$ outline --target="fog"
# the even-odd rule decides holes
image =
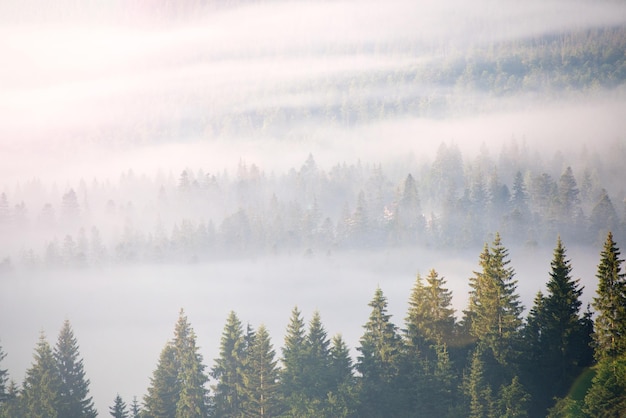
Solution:
[[[107,411],[116,392],[129,401],[135,396],[140,400],[145,393],[162,348],[173,335],[174,325],[180,309],[184,309],[197,335],[205,365],[211,368],[219,353],[219,341],[228,313],[233,309],[242,321],[255,327],[265,323],[279,354],[292,308],[297,305],[307,321],[318,309],[329,336],[341,334],[356,356],[356,348],[370,312],[367,305],[379,285],[388,299],[393,322],[402,329],[407,312],[409,295],[418,272],[425,276],[432,267],[447,279],[448,286],[453,292],[453,304],[458,320],[467,306],[468,279],[477,268],[479,250],[446,253],[417,249],[380,252],[361,252],[309,259],[300,257],[268,257],[250,260],[217,262],[197,265],[148,265],[112,268],[101,271],[66,271],[53,273],[17,274],[3,278],[0,311],[3,350],[8,354],[4,364],[13,379],[19,380],[32,362],[32,354],[41,330],[53,344],[64,319],[70,319],[79,343],[87,375],[91,382],[91,391],[99,411]],[[545,291],[551,257],[551,251],[535,252],[514,248],[510,253],[512,267],[516,270],[519,293],[528,310],[537,291]],[[567,254],[573,259],[573,277],[580,277],[584,286],[583,303],[589,303],[595,289],[594,274],[599,255],[589,253],[589,249],[572,248]]]
[[[611,226],[622,225],[617,245],[626,246],[626,191],[623,184],[623,159],[626,155],[626,106],[622,57],[613,58],[605,42],[618,51],[623,47],[626,5],[618,1],[348,1],[180,2],[178,9],[159,1],[77,3],[29,1],[0,3],[0,191],[8,202],[0,220],[0,344],[8,355],[1,365],[20,384],[41,330],[54,342],[64,319],[72,321],[98,411],[104,416],[118,391],[128,404],[134,395],[141,401],[163,345],[171,337],[179,309],[184,308],[197,335],[208,368],[217,355],[222,328],[230,309],[254,326],[266,323],[278,354],[291,309],[299,305],[307,321],[318,308],[329,335],[341,333],[354,351],[369,313],[368,303],[379,284],[388,298],[394,322],[402,328],[414,276],[435,267],[453,291],[458,320],[467,303],[468,279],[476,268],[481,247],[500,227],[519,281],[518,290],[527,310],[536,292],[545,288],[556,235],[562,234],[575,272],[585,286],[584,304],[592,300],[599,252],[598,238]],[[449,196],[461,202],[476,178],[502,181],[511,190],[515,170],[522,172],[529,193],[544,172],[556,180],[571,165],[581,192],[580,209],[589,225],[576,230],[576,221],[556,219],[531,195],[532,214],[518,230],[482,208],[480,227],[459,241],[437,235],[436,222],[443,218]],[[381,240],[381,227],[396,204],[409,172],[417,181],[425,223],[433,231],[427,239],[409,243]],[[378,223],[364,243],[341,237],[342,223],[358,209],[360,192],[365,190],[371,223]],[[463,153],[455,169],[462,173],[449,195],[439,190],[432,174],[445,148]],[[187,225],[219,238],[185,246],[175,236]],[[617,217],[600,223],[591,216],[606,189]],[[238,213],[250,218],[250,239],[238,241]],[[320,220],[299,236],[300,224],[320,206]],[[183,171],[197,187],[188,193],[183,187]],[[459,231],[461,222],[452,216],[448,230]],[[327,240],[320,230],[329,223],[332,230]],[[75,208],[64,200],[73,191]]]

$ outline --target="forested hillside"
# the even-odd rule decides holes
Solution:
[[[427,246],[433,248],[472,248],[489,239],[489,231],[500,230],[512,244],[530,246],[549,246],[557,234],[579,245],[597,245],[610,229],[620,240],[626,237],[626,204],[623,185],[618,182],[620,161],[626,159],[626,146],[619,140],[601,154],[559,154],[544,156],[526,146],[523,141],[509,140],[497,154],[484,149],[476,156],[463,156],[456,144],[441,143],[433,161],[420,161],[410,158],[391,168],[362,162],[341,163],[326,169],[319,167],[311,154],[300,166],[283,173],[266,172],[255,164],[241,161],[235,173],[188,169],[178,174],[137,175],[131,170],[122,173],[118,181],[84,180],[61,187],[34,178],[0,193],[0,249],[3,254],[3,269],[25,269],[102,266],[120,263],[162,262],[190,262],[273,254],[323,256],[347,249],[380,249],[404,246]]]
[[[142,400],[134,397],[130,409],[113,386],[110,390],[112,402],[109,413],[116,417],[401,417],[418,416],[441,417],[573,417],[622,416],[626,399],[626,341],[623,329],[626,323],[626,280],[620,250],[609,232],[600,253],[597,271],[597,286],[592,308],[583,309],[581,299],[583,288],[571,274],[572,262],[560,237],[555,246],[544,295],[539,291],[526,317],[518,294],[514,268],[499,234],[478,256],[478,268],[470,278],[470,291],[466,310],[455,314],[446,281],[432,268],[426,277],[418,275],[409,296],[405,319],[394,319],[388,312],[388,302],[380,286],[369,303],[370,310],[354,358],[341,335],[328,336],[318,311],[307,321],[296,306],[292,309],[281,350],[277,350],[260,318],[258,325],[244,324],[234,311],[230,312],[219,343],[219,356],[209,365],[203,358],[187,315],[181,310],[172,339],[164,346]],[[70,322],[65,320],[54,349],[42,333],[33,360],[20,387],[5,369],[0,369],[0,417],[44,416],[48,417],[95,416],[87,379]],[[0,361],[7,355],[0,350]]]

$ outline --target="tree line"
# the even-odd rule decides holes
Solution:
[[[293,168],[281,175],[267,174],[258,166],[241,161],[235,174],[185,170],[177,177],[160,174],[153,178],[125,171],[118,184],[94,180],[90,186],[84,181],[64,191],[57,190],[58,204],[53,204],[54,190],[33,179],[10,192],[0,192],[0,269],[18,269],[98,267],[114,264],[150,262],[188,262],[273,254],[322,255],[345,249],[384,248],[403,246],[426,246],[434,248],[475,248],[488,239],[490,231],[499,230],[516,245],[537,246],[550,245],[557,233],[570,242],[591,246],[600,244],[610,229],[620,241],[626,239],[626,204],[623,199],[623,190],[615,190],[612,159],[597,163],[597,155],[586,152],[577,170],[558,153],[551,161],[543,160],[524,145],[512,140],[496,158],[484,149],[473,159],[463,156],[457,145],[442,143],[432,161],[405,163],[398,169],[370,164],[339,164],[328,170],[321,169],[311,154],[300,168]],[[613,158],[626,155],[624,146],[616,143],[610,148]]]
[[[355,361],[340,334],[329,338],[317,311],[307,323],[297,307],[292,310],[280,356],[275,350],[265,325],[244,325],[234,311],[229,314],[221,336],[219,356],[208,371],[189,321],[181,309],[172,338],[163,348],[141,404],[135,397],[129,407],[118,394],[108,412],[117,418],[202,417],[395,417],[422,416],[459,417],[620,417],[626,405],[626,281],[620,250],[609,231],[602,249],[596,275],[598,282],[591,308],[581,311],[583,286],[571,276],[572,267],[560,236],[555,247],[545,294],[538,292],[525,319],[516,286],[515,273],[499,234],[479,254],[478,268],[470,278],[469,301],[458,322],[451,304],[452,292],[446,288],[446,281],[433,268],[426,277],[418,275],[409,297],[407,312],[402,329],[391,320],[385,295],[379,286],[368,306],[372,309],[360,339]],[[9,380],[7,370],[0,370],[0,417],[96,417],[76,339],[69,323],[65,321],[53,350],[42,334],[21,387]],[[0,349],[0,361],[6,356]]]

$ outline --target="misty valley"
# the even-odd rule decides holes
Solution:
[[[118,418],[327,417],[387,418],[392,417],[623,417],[626,410],[626,275],[623,252],[626,245],[626,4],[619,0],[442,0],[142,0],[124,1],[26,0],[0,3],[0,418],[61,418],[111,416]]]

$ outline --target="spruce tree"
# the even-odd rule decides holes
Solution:
[[[89,386],[90,382],[86,378],[83,365],[83,361],[80,357],[78,344],[70,324],[68,320],[65,320],[58,338],[57,343],[54,349],[54,355],[59,372],[59,376],[61,381],[59,404],[59,416],[69,418],[84,418],[97,416],[92,399],[89,395]]]
[[[606,358],[599,363],[596,369],[596,373],[592,381],[592,384],[585,396],[583,410],[591,417],[623,418],[626,410],[626,362],[623,358],[618,360]]]
[[[114,400],[114,405],[109,408],[110,415],[116,418],[129,418],[126,404],[123,400],[119,394],[117,394]]]
[[[613,239],[613,235],[609,231],[602,252],[596,275],[598,279],[597,296],[593,300],[593,306],[597,313],[594,337],[596,359],[601,360],[606,358],[614,359],[626,353],[626,276],[622,271],[622,264],[624,260],[620,258],[620,251]]]
[[[6,398],[4,402],[0,404],[0,417],[5,418],[14,418],[26,416],[24,409],[23,397],[18,386],[15,382],[11,380],[6,391]]]
[[[0,368],[0,405],[8,399],[6,383],[8,382],[8,370]],[[6,356],[3,350],[1,345],[0,347],[0,363]]]
[[[211,376],[218,381],[213,390],[213,400],[216,416],[227,418],[241,417],[243,413],[242,408],[242,399],[244,392],[244,386],[245,346],[245,342],[241,323],[234,311],[231,311],[229,315],[221,337],[220,350],[220,357],[215,360],[215,364],[211,371]]]
[[[202,357],[196,344],[196,338],[194,330],[190,330],[185,343],[184,348],[179,354],[181,368],[179,369],[178,379],[180,386],[180,395],[177,403],[176,418],[203,418],[207,417],[209,413],[207,401],[208,395],[205,385],[208,380],[208,378],[204,372],[205,367],[202,362]]]
[[[402,409],[408,406],[405,398],[407,387],[401,384],[399,377],[402,359],[402,343],[397,328],[391,321],[391,315],[387,313],[387,300],[379,286],[376,290],[373,300],[368,304],[372,309],[368,322],[364,326],[365,331],[360,340],[360,345],[357,349],[360,353],[356,367],[361,374],[360,416],[367,417],[389,417],[402,416],[407,412]]]
[[[144,407],[143,416],[146,418],[170,418],[175,417],[176,411],[176,406],[180,393],[180,386],[178,380],[178,371],[179,367],[176,353],[176,349],[172,343],[168,342],[162,350],[160,356],[158,364],[150,380],[150,385],[148,388],[147,394],[144,398]]]
[[[278,379],[279,375],[275,355],[268,332],[264,325],[260,325],[255,334],[252,346],[250,352],[249,364],[245,382],[248,395],[244,407],[246,417],[264,418],[275,417],[279,415],[282,409],[278,384]]]
[[[331,389],[329,396],[326,416],[333,417],[348,417],[355,416],[358,399],[356,391],[356,383],[353,372],[354,367],[352,361],[349,349],[340,335],[335,335],[332,339],[330,350],[330,359],[329,382]]]
[[[319,312],[315,311],[309,325],[309,330],[306,339],[305,380],[307,397],[318,402],[324,403],[327,393],[331,390],[329,381],[330,377],[330,342],[323,326]]]
[[[499,234],[496,234],[491,247],[485,246],[478,262],[482,270],[475,273],[474,277],[470,279],[470,296],[469,307],[466,315],[469,319],[471,335],[477,339],[480,344],[491,350],[495,358],[500,364],[505,365],[515,358],[518,334],[522,323],[521,314],[523,309],[516,291],[517,282],[514,278],[515,273],[512,267],[508,267],[508,251],[503,245]]]
[[[183,310],[181,309],[175,328],[173,341],[167,343],[161,354],[157,368],[154,372],[148,392],[144,400],[145,404],[144,415],[151,418],[169,417],[184,418],[206,417],[209,413],[207,400],[207,392],[204,386],[208,379],[204,371],[205,367],[202,363],[202,357],[198,351],[195,333],[188,322]]]
[[[305,374],[307,350],[307,346],[305,324],[301,314],[297,307],[293,307],[289,323],[286,332],[284,345],[282,349],[282,368],[280,374],[281,390],[287,407],[295,414],[302,414],[306,388],[305,380],[306,378]]]
[[[24,415],[30,418],[63,418],[59,411],[61,388],[61,380],[56,362],[51,347],[42,332],[39,339],[34,356],[34,361],[30,368],[26,371],[26,376],[22,388],[23,409]]]
[[[138,401],[136,396],[134,396],[131,405],[130,410],[131,418],[138,418],[140,417],[141,409]]]
[[[410,343],[417,344],[420,339],[424,340],[427,346],[445,343],[449,344],[453,335],[454,325],[454,310],[451,305],[452,293],[445,286],[446,282],[444,278],[439,276],[435,270],[431,268],[425,284],[419,273],[409,301],[409,312],[406,320],[407,326],[407,336]]]
[[[571,278],[571,262],[566,257],[566,251],[559,236],[551,265],[550,279],[547,284],[547,295],[536,302],[529,316],[528,324],[536,329],[530,328],[527,334],[533,346],[528,348],[535,351],[527,358],[531,359],[527,369],[532,371],[535,376],[533,385],[536,389],[533,394],[533,408],[542,407],[536,413],[544,413],[553,397],[563,397],[570,388],[574,378],[579,375],[585,360],[585,354],[591,340],[580,314],[582,288],[579,281]]]
[[[469,401],[469,418],[495,418],[495,402],[492,389],[487,379],[485,367],[481,345],[472,353],[469,372],[464,383],[465,393]]]

